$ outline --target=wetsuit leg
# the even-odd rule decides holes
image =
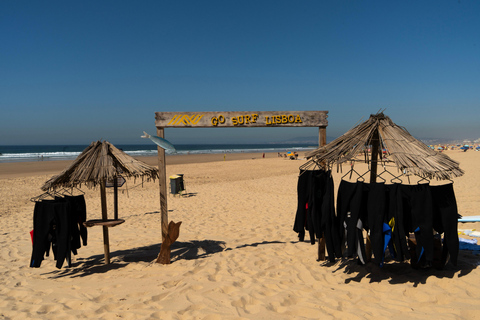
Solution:
[[[345,254],[348,257],[352,257],[354,253],[353,249],[348,246],[349,230],[348,226],[349,226],[351,218],[351,214],[352,200],[356,192],[357,184],[342,180],[340,183],[337,196],[337,218],[338,224],[337,228],[339,236],[341,242],[343,241],[347,243]],[[355,234],[352,235],[355,237]]]
[[[384,243],[383,224],[386,219],[386,188],[384,183],[371,183],[368,195],[368,225],[370,232],[370,238],[375,261],[378,264],[382,263],[384,252]]]
[[[394,244],[395,248],[395,257],[397,261],[404,261],[404,259],[410,259],[410,255],[408,250],[407,241],[407,235],[405,231],[405,226],[402,194],[400,184],[394,184],[389,187],[389,220],[394,217],[394,224],[392,234]]]
[[[34,227],[33,234],[33,243],[32,254],[30,263],[30,267],[40,267],[42,261],[43,261],[45,253],[48,252],[50,244],[49,238],[49,234],[51,230],[52,225],[54,221],[54,213],[50,206],[46,203],[40,202],[36,202],[34,208],[33,223]]]
[[[299,240],[304,242],[306,219],[306,207],[308,200],[308,181],[309,175],[308,171],[300,170],[300,174],[298,178],[297,187],[297,209],[294,222],[293,230],[298,233]]]
[[[432,201],[434,210],[433,218],[435,230],[440,233],[444,233],[444,237],[442,257],[442,264],[444,265],[447,259],[447,255],[450,254],[450,260],[456,267],[459,249],[458,226],[458,210],[453,187],[453,184],[445,184],[447,185],[431,186]]]
[[[430,185],[426,184],[420,184],[418,185],[411,185],[403,186],[404,196],[408,197],[408,203],[410,204],[409,211],[405,212],[405,206],[404,209],[404,213],[409,215],[408,221],[409,225],[408,232],[414,232],[417,240],[417,248],[423,248],[425,257],[427,264],[432,264],[433,260],[433,247],[434,243],[433,238],[433,207],[430,189]]]
[[[56,202],[53,206],[55,218],[55,228],[56,242],[56,267],[61,268],[66,259],[68,266],[71,266],[71,233],[70,212],[69,203],[66,201],[62,201],[60,202]]]
[[[322,206],[321,229],[325,238],[325,242],[329,259],[332,262],[334,262],[336,257],[340,258],[342,256],[340,238],[338,233],[337,222],[335,214],[334,197],[334,184],[332,176],[330,171],[326,171],[325,187],[325,191],[323,197]]]

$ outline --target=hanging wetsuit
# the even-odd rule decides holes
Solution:
[[[68,201],[50,200],[42,200],[44,201],[35,203],[34,214],[33,246],[30,267],[40,267],[42,261],[49,250],[50,244],[52,244],[52,250],[56,261],[56,267],[61,268],[65,259],[70,267],[71,263],[71,236],[70,210]]]
[[[433,206],[433,228],[440,233],[444,233],[444,237],[442,257],[442,265],[445,265],[449,253],[450,255],[450,259],[453,265],[457,266],[457,260],[459,249],[458,226],[458,212],[457,205],[452,183],[450,184],[435,186],[431,186],[431,191]]]
[[[395,249],[395,259],[398,261],[404,261],[404,259],[410,259],[410,255],[407,244],[407,234],[405,230],[405,226],[403,204],[403,199],[401,189],[401,184],[396,183],[388,186],[389,191],[388,212],[388,220],[394,219],[394,223],[392,232],[392,236]]]
[[[314,172],[313,177],[312,189],[311,191],[313,196],[312,207],[312,215],[314,228],[317,238],[324,238],[328,254],[329,260],[334,263],[336,257],[341,257],[341,249],[337,226],[338,224],[335,217],[334,198],[334,186],[333,179],[331,175],[331,171],[326,171],[320,170]]]
[[[315,243],[314,227],[311,213],[313,204],[313,196],[311,191],[313,187],[313,175],[314,171],[306,170],[300,170],[297,186],[297,210],[296,212],[293,230],[298,233],[299,240],[304,241],[305,234],[305,230],[309,231],[311,245]]]
[[[367,212],[368,210],[368,222],[367,226],[370,231],[370,237],[374,259],[377,264],[381,264],[383,262],[384,250],[384,240],[383,225],[387,220],[387,189],[384,183],[371,183],[369,186]]]
[[[430,185],[428,184],[419,184],[417,185],[402,185],[401,189],[403,201],[402,203],[403,207],[405,228],[406,232],[415,232],[415,235],[417,243],[417,258],[424,254],[427,265],[432,265],[433,261],[434,242],[433,237],[433,208]]]
[[[77,249],[81,247],[80,238],[81,238],[83,245],[86,246],[87,244],[87,229],[83,224],[86,220],[86,205],[85,200],[83,195],[74,196],[70,196],[66,195],[64,199],[70,203],[70,209],[72,228],[72,250],[73,248]],[[76,254],[76,252],[73,253]]]
[[[362,182],[353,183],[342,180],[338,189],[337,202],[337,218],[338,218],[340,234],[346,233],[346,251],[345,253],[347,257],[352,257],[357,253],[362,263],[364,263],[365,251],[363,236],[363,221],[367,220],[366,207],[367,203],[366,198],[368,194],[368,187]]]

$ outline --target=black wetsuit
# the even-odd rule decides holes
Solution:
[[[405,232],[415,232],[415,235],[417,243],[417,251],[423,248],[423,253],[425,257],[427,264],[433,264],[433,258],[434,245],[433,234],[433,207],[430,184],[419,184],[417,185],[401,185],[403,213]],[[417,253],[417,257],[419,257],[420,253]]]
[[[450,261],[456,266],[459,250],[458,225],[458,212],[456,200],[453,188],[453,184],[445,184],[447,185],[431,186],[431,190],[433,206],[433,227],[437,232],[444,233],[444,237],[442,257],[443,266],[446,263],[447,255],[450,254]]]
[[[388,207],[388,219],[394,218],[394,224],[392,233],[392,237],[395,249],[395,259],[398,261],[404,261],[404,259],[410,259],[410,256],[407,244],[407,234],[405,230],[404,214],[403,205],[403,199],[401,189],[401,184],[396,183],[388,186],[389,191],[388,194],[389,198]]]
[[[69,202],[56,200],[44,200],[35,203],[34,214],[33,246],[30,267],[40,267],[45,255],[48,255],[50,244],[52,244],[52,250],[56,261],[56,267],[61,268],[65,259],[70,267],[71,263],[71,231],[70,208]]]
[[[346,230],[346,256],[351,257],[357,254],[363,258],[365,255],[365,250],[362,232],[363,228],[363,224],[367,221],[367,204],[368,186],[364,183],[358,181],[354,183],[342,180],[338,189],[337,202],[337,216],[339,233],[344,235],[344,230]]]
[[[324,238],[328,254],[329,259],[331,262],[335,262],[335,257],[341,257],[341,252],[340,239],[337,226],[338,225],[335,213],[334,196],[334,183],[331,175],[331,171],[326,171],[320,170],[313,173],[313,177],[312,192],[313,196],[312,209],[312,214],[314,227],[317,238]]]
[[[304,241],[305,234],[305,230],[309,230],[310,241],[313,245],[315,242],[315,238],[314,227],[311,212],[313,204],[313,197],[311,191],[313,187],[313,171],[306,170],[300,170],[300,174],[298,178],[297,187],[297,209],[294,223],[293,230],[298,233],[299,240]]]
[[[387,189],[385,183],[369,183],[368,200],[368,220],[367,227],[370,232],[370,238],[372,247],[372,251],[374,255],[375,262],[379,264],[383,262],[384,248],[384,244],[383,223],[388,223],[387,206]]]

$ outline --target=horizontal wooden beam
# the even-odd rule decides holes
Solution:
[[[328,111],[258,111],[232,112],[155,112],[155,124],[157,128],[183,128],[187,127],[202,128],[225,127],[326,127],[328,124],[327,118]]]

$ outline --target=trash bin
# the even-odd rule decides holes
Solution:
[[[169,176],[170,180],[171,193],[175,195],[176,194],[177,194],[181,191],[180,186],[180,181],[181,177],[177,175]]]
[[[180,193],[180,192],[185,190],[183,178],[183,174],[179,174],[175,175],[169,176],[170,180],[171,193],[175,195]]]
[[[184,191],[186,190],[184,182],[184,174],[175,174],[180,177],[179,186],[180,184],[180,191]]]

